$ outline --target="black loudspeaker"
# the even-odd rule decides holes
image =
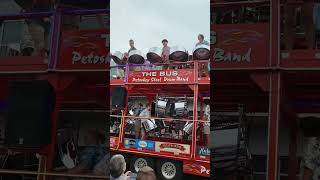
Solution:
[[[125,104],[127,95],[127,89],[122,87],[116,87],[112,89],[112,94],[111,92],[112,97],[112,101],[111,104],[113,109],[120,109],[125,108]]]
[[[5,143],[8,147],[21,148],[42,148],[51,143],[51,114],[54,109],[55,97],[54,90],[52,86],[46,81],[37,81],[10,82],[9,86],[8,111],[8,117],[6,127]]]

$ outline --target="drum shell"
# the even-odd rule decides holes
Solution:
[[[152,47],[154,48],[150,48],[149,52],[147,54],[147,59],[152,63],[161,63],[163,62],[162,55],[162,51],[161,49],[157,47]]]
[[[125,65],[126,63],[126,57],[125,59],[124,54],[118,51],[115,52],[111,55],[113,56],[111,56],[114,62],[119,65]]]
[[[145,59],[141,51],[137,50],[134,50],[130,51],[128,58],[128,62],[131,64],[143,64],[145,63]]]
[[[210,59],[210,50],[209,46],[205,45],[200,45],[196,46],[196,47],[193,52],[193,59],[196,60],[206,60]]]
[[[188,54],[185,48],[177,46],[175,46],[170,49],[170,54],[169,56],[170,60],[171,60],[177,61],[184,62],[188,61]]]

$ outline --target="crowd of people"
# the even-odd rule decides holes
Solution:
[[[137,173],[138,174],[135,174],[130,171],[126,171],[126,162],[124,156],[120,154],[117,154],[112,157],[111,158],[109,163],[110,175],[110,180],[155,180],[157,179],[154,171],[151,167],[147,166],[142,167]]]

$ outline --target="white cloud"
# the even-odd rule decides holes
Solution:
[[[165,38],[169,40],[169,46],[179,45],[185,47],[188,51],[192,51],[197,40],[197,36],[200,32],[205,35],[205,39],[209,42],[210,32],[210,4],[209,0],[111,0],[111,31],[110,40],[111,52],[118,51],[126,52],[129,48],[128,41],[130,39],[134,39],[136,48],[143,51],[145,54],[152,46],[162,47],[161,40]]]

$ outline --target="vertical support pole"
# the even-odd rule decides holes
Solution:
[[[297,119],[294,119],[293,122],[291,118],[290,125],[290,136],[289,153],[289,161],[288,178],[291,180],[297,180],[296,172],[298,167],[297,150],[297,138],[298,124]]]
[[[198,99],[198,86],[199,85],[195,84],[193,89],[194,93],[193,111],[193,124],[192,139],[192,143],[191,158],[195,158],[196,153],[196,149],[197,143],[196,144],[197,138],[197,134],[196,132],[197,128],[198,112],[197,113],[198,109],[197,105]]]
[[[200,100],[200,120],[203,120],[203,99],[201,96],[199,100]],[[204,138],[204,134],[203,133],[199,134],[201,135],[201,140],[207,140],[205,139]],[[201,124],[203,128],[204,123],[202,121]]]
[[[53,167],[53,163],[55,152],[56,137],[57,135],[56,133],[57,129],[57,125],[59,117],[59,112],[61,108],[62,97],[62,93],[60,89],[59,88],[59,79],[58,82],[58,86],[56,89],[56,99],[54,111],[52,115],[52,119],[51,136],[51,144],[49,145],[47,163],[47,170],[51,171]]]
[[[130,67],[128,63],[127,63],[125,67],[125,83],[128,83],[128,78],[130,71],[129,73]]]
[[[61,21],[62,17],[61,10],[57,9],[54,13],[53,18],[52,30],[50,36],[51,34],[50,40],[51,40],[49,60],[49,70],[54,70],[56,67],[58,62],[59,52],[59,46],[61,30]]]
[[[126,105],[126,107],[125,108],[121,110],[121,117],[122,115],[121,120],[120,130],[119,139],[119,147],[121,143],[123,143],[125,132],[124,133],[125,128],[124,130],[126,124],[126,120],[127,118],[123,116],[126,116],[127,114],[127,109],[129,98],[130,88],[127,86],[124,87],[127,89],[126,103],[125,101]],[[129,65],[125,66],[128,67],[128,66]],[[127,69],[128,71],[128,68]],[[127,78],[127,75],[126,76]]]
[[[268,142],[268,151],[267,174],[267,180],[277,180],[278,170],[278,141],[279,119],[280,104],[281,72],[277,69],[280,65],[280,22],[279,18],[280,14],[280,4],[279,0],[271,0],[271,8],[270,10],[271,14],[270,31],[270,53],[269,66],[274,68],[270,74],[269,99],[269,111]]]
[[[278,141],[279,123],[280,103],[280,99],[281,77],[281,73],[279,72],[271,72],[270,84],[269,101],[269,113],[268,140],[268,165],[267,174],[268,180],[277,180],[278,168]]]
[[[46,157],[42,155],[39,155],[38,158],[39,163],[38,166],[38,173],[45,173],[46,171],[46,166],[47,160],[46,162]],[[38,174],[37,176],[37,180],[44,180],[47,178],[45,177],[47,176]]]

